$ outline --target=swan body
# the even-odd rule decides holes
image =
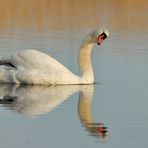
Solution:
[[[78,63],[79,63],[80,75],[78,76],[74,74],[62,64],[55,59],[48,55],[39,51],[38,51],[31,49],[24,50],[11,55],[7,58],[4,58],[0,60],[0,82],[3,83],[15,83],[36,84],[44,84],[48,85],[65,84],[90,84],[94,83],[94,79],[93,70],[91,62],[91,52],[94,45],[96,43],[100,44],[109,34],[106,30],[102,30],[100,31],[96,30],[96,31],[91,32],[84,40],[81,45],[79,50]],[[101,36],[101,35],[105,34],[105,38]]]
[[[22,51],[10,56],[8,59],[5,59],[5,63],[9,61],[14,64],[12,65],[15,67],[9,67],[1,69],[0,70],[0,74],[3,74],[0,79],[1,82],[12,83],[16,83],[35,84],[68,84],[69,81],[73,82],[73,83],[77,81],[78,77],[76,76],[65,67],[59,62],[50,56],[48,56],[48,55],[38,51],[30,49],[24,51]]]

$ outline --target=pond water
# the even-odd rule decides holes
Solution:
[[[67,0],[41,0],[15,0],[11,1],[7,0],[1,0],[0,5],[0,57],[6,56],[15,52],[27,49],[35,49],[46,53],[57,59],[72,71],[77,74],[78,73],[77,62],[77,55],[80,44],[86,35],[91,31],[100,27],[104,27],[109,30],[110,35],[100,47],[95,46],[93,53],[93,63],[95,79],[95,85],[49,86],[38,86],[0,85],[0,143],[0,147],[5,148],[15,148],[19,147],[38,148],[42,147],[47,148],[52,147],[56,148],[83,147],[88,148],[92,147],[113,148],[117,147],[124,148],[139,147],[143,148],[148,146],[148,65],[148,2],[144,0],[112,0],[108,1],[94,0],[77,1]]]

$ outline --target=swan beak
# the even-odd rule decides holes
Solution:
[[[106,32],[105,34],[104,32],[98,36],[97,42],[98,46],[99,44],[100,46],[103,41],[104,40],[107,38]]]

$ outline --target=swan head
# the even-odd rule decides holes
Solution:
[[[100,29],[96,32],[98,33],[97,38],[97,44],[100,45],[101,45],[101,44],[109,35],[109,31],[106,29]]]

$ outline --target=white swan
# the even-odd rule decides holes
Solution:
[[[79,63],[80,75],[78,76],[74,74],[63,65],[55,59],[46,54],[43,53],[38,51],[29,49],[24,51],[18,52],[6,58],[0,60],[0,65],[4,65],[0,68],[0,82],[3,83],[15,83],[36,84],[44,84],[49,85],[54,84],[52,85],[59,84],[93,84],[94,82],[94,78],[92,66],[91,61],[91,52],[94,45],[96,42],[99,46],[106,37],[110,36],[108,32],[105,28],[104,30],[96,30],[92,32],[85,38],[80,47],[79,52],[78,61]]]

